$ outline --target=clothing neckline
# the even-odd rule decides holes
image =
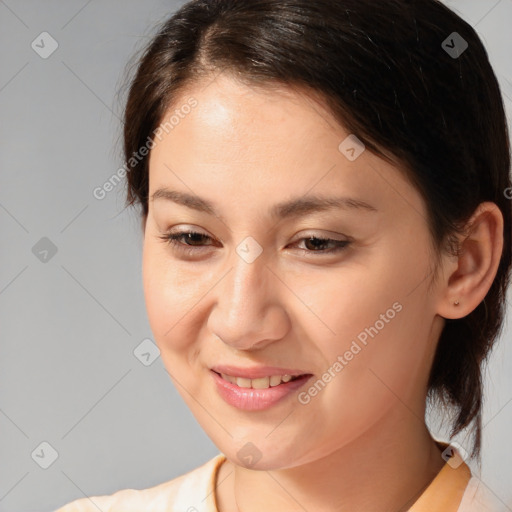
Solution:
[[[446,462],[440,470],[408,510],[408,512],[430,512],[434,510],[443,510],[443,512],[457,512],[468,484],[472,476],[471,471],[469,467],[455,448],[451,448],[451,457],[449,454],[443,455],[450,445],[444,442],[436,441],[440,454]],[[208,487],[207,512],[219,512],[217,499],[218,477],[222,465],[226,462],[227,458],[225,454],[221,452],[212,460],[213,466]]]

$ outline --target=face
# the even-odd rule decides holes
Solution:
[[[321,458],[356,441],[373,428],[377,428],[400,408],[409,417],[416,408],[420,415],[430,366],[442,319],[436,315],[436,290],[427,291],[432,265],[424,201],[397,168],[346,139],[350,134],[316,102],[299,92],[253,89],[222,75],[212,83],[189,89],[165,120],[193,97],[193,108],[182,108],[179,122],[160,132],[150,155],[149,210],[145,226],[143,254],[143,283],[149,321],[164,364],[179,392],[206,433],[228,458],[242,465],[247,454],[253,455],[252,467],[262,469],[291,467]],[[307,375],[286,383],[279,379],[229,382],[213,372],[258,377],[288,374]],[[319,208],[313,201],[332,199]],[[197,197],[185,204],[184,193]]]

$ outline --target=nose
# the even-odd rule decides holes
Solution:
[[[209,329],[225,343],[238,350],[258,350],[284,337],[289,329],[290,324],[283,300],[283,294],[290,293],[271,269],[266,266],[265,259],[261,256],[249,264],[236,255],[235,264],[215,288],[217,294],[216,304],[212,310],[208,322]]]

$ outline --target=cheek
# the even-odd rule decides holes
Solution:
[[[358,337],[362,341],[370,335],[364,330],[377,323],[378,330],[384,332],[397,316],[397,310],[404,299],[408,270],[402,265],[397,264],[396,256],[375,251],[367,264],[343,265],[336,269],[328,269],[316,274],[314,281],[297,276],[294,289],[307,307],[301,321],[306,321],[310,327],[316,326],[316,331],[310,331],[311,340],[326,340],[320,344],[331,348],[335,355],[341,350],[348,350],[352,340]],[[383,314],[385,320],[380,320]]]
[[[185,347],[190,337],[183,336],[182,329],[186,323],[187,315],[193,308],[194,304],[197,300],[194,291],[197,287],[190,273],[183,272],[179,265],[166,254],[166,248],[157,243],[146,240],[144,244],[142,263],[142,275],[144,294],[149,324],[161,351],[169,347],[178,350]]]
[[[193,377],[195,368],[194,363],[198,354],[198,347],[195,341],[199,339],[198,331],[202,322],[193,316],[198,310],[194,308],[203,294],[199,281],[202,277],[186,271],[157,244],[145,242],[142,262],[143,284],[146,307],[149,323],[155,342],[159,349],[162,362],[177,390],[190,408],[194,411],[194,405],[188,393],[199,396],[201,382]]]
[[[420,387],[428,372],[432,346],[429,342],[429,330],[432,318],[425,295],[428,260],[420,246],[417,254],[403,254],[401,246],[397,243],[381,250],[372,256],[371,265],[339,269],[323,277],[310,287],[308,305],[315,315],[308,313],[308,336],[320,350],[326,371],[329,367],[337,377],[327,386],[356,403],[376,402],[373,397],[392,399],[393,391],[415,394]],[[339,356],[343,357],[342,370],[332,368]]]

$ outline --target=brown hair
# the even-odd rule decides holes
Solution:
[[[479,455],[481,442],[482,375],[481,366],[502,329],[511,263],[511,201],[506,196],[511,190],[508,130],[499,86],[483,45],[471,26],[437,0],[314,0],[194,0],[187,3],[161,25],[158,33],[145,49],[130,85],[124,116],[124,156],[128,166],[126,207],[139,202],[144,218],[148,211],[148,156],[133,158],[149,141],[178,94],[203,77],[222,70],[252,85],[302,87],[323,98],[340,123],[361,139],[369,150],[384,158],[392,155],[424,198],[428,212],[428,223],[437,256],[444,250],[456,251],[455,236],[463,234],[464,225],[481,202],[494,201],[504,216],[504,247],[496,277],[485,299],[463,319],[447,320],[438,345],[430,376],[428,396],[450,406],[455,412],[451,435],[473,424],[475,432],[472,455]],[[460,46],[460,55],[447,52],[445,40],[450,48]],[[469,46],[463,51],[461,41]]]

